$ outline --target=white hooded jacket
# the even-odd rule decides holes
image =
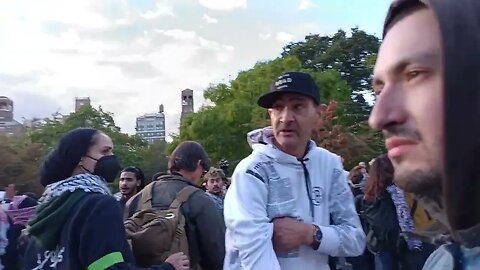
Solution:
[[[319,147],[311,140],[308,152],[302,160],[281,151],[272,144],[273,137],[271,127],[253,131],[248,134],[248,141],[253,149],[252,153],[238,164],[232,176],[232,183],[225,197],[224,214],[226,225],[226,257],[224,263],[224,270],[256,269],[263,270],[272,269],[293,270],[316,269],[320,270],[329,269],[327,256],[357,256],[363,253],[365,246],[365,236],[355,209],[352,195],[339,156]],[[295,255],[275,254],[272,243],[273,228],[272,219],[283,216],[288,216],[297,218],[308,224],[317,224],[324,235],[318,251],[309,247],[303,245]]]

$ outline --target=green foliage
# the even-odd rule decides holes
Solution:
[[[336,70],[314,71],[302,68],[299,60],[292,55],[266,62],[257,63],[252,69],[240,72],[236,78],[229,84],[212,85],[205,92],[205,97],[213,102],[215,106],[205,107],[184,121],[180,129],[180,134],[176,137],[168,150],[171,152],[181,141],[194,140],[202,143],[215,165],[221,158],[227,158],[234,166],[243,158],[249,154],[251,150],[246,141],[246,134],[254,129],[270,125],[269,119],[266,110],[256,104],[258,97],[267,92],[272,81],[282,73],[286,71],[301,71],[310,73],[320,87],[321,102],[337,101],[337,111],[342,112],[332,121],[332,126],[349,122],[347,111],[352,103],[349,86]]]
[[[295,55],[301,62],[304,68],[320,71],[331,70],[335,70],[339,72],[343,80],[347,82],[350,87],[352,97],[354,102],[352,107],[349,109],[351,116],[355,116],[350,124],[367,119],[371,108],[362,95],[371,92],[371,85],[373,65],[376,55],[380,45],[380,40],[376,37],[356,28],[351,28],[351,36],[347,36],[346,32],[341,30],[330,36],[310,35],[306,36],[304,41],[291,43],[284,47],[283,56]]]
[[[143,169],[148,181],[155,172],[166,170],[167,159],[165,155],[166,142],[157,142],[149,147],[140,137],[121,133],[120,128],[116,126],[112,114],[104,111],[100,108],[96,109],[85,105],[80,111],[61,118],[45,119],[44,122],[27,131],[24,136],[13,138],[1,137],[0,143],[0,186],[14,183],[20,192],[32,191],[40,193],[44,190],[40,185],[38,179],[39,167],[46,154],[54,148],[63,134],[73,129],[81,127],[88,127],[97,129],[105,133],[112,138],[115,147],[114,151],[123,167],[134,165]],[[118,190],[118,182],[109,184],[113,191]]]
[[[143,154],[143,161],[142,168],[144,172],[147,182],[151,179],[154,174],[158,172],[167,172],[167,167],[168,159],[165,153],[166,153],[167,143],[164,141],[158,141],[153,144],[149,146]]]
[[[98,129],[111,137],[115,147],[115,153],[118,157],[122,165],[134,165],[141,164],[143,160],[142,154],[148,146],[139,136],[131,136],[120,132],[120,128],[116,126],[112,114],[108,112],[103,111],[101,107],[97,109],[90,106],[83,106],[78,112],[70,114],[61,119],[47,119],[45,124],[41,125],[31,132],[31,137],[32,141],[41,145],[45,154],[54,148],[62,135],[71,130],[81,127],[86,127]]]
[[[38,180],[38,171],[40,162],[43,156],[40,145],[35,143],[31,143],[28,137],[24,136],[16,137],[10,137],[0,136],[0,187],[3,188],[10,184],[15,184],[18,191],[23,192],[31,191],[40,194],[44,191]]]

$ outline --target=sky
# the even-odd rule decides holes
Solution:
[[[14,100],[14,117],[21,122],[23,118],[48,117],[57,111],[66,114],[74,110],[74,97],[90,97],[95,108],[101,105],[104,110],[114,113],[114,119],[123,132],[134,134],[136,116],[157,112],[159,105],[164,103],[166,118],[166,134],[177,133],[180,119],[181,105],[181,91],[186,88],[194,89],[195,110],[204,105],[203,92],[209,85],[229,81],[235,78],[239,71],[249,69],[258,61],[270,60],[279,56],[283,47],[290,42],[301,41],[308,34],[331,34],[340,29],[348,30],[356,26],[368,33],[380,36],[383,22],[390,0],[158,0],[87,0],[77,1],[55,0],[17,0],[0,2],[0,96],[7,96]]]

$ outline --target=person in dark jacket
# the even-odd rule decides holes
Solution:
[[[176,197],[178,192],[188,185],[197,187],[198,191],[194,192],[185,203],[181,206],[181,210],[186,219],[186,229],[189,248],[190,262],[192,266],[200,265],[202,269],[215,270],[223,269],[223,262],[225,255],[225,226],[222,218],[213,202],[200,187],[196,185],[204,174],[210,169],[210,162],[206,152],[201,145],[196,142],[187,141],[180,144],[172,153],[169,160],[168,167],[170,174],[161,176],[158,181],[155,182],[152,193],[152,206],[155,208],[167,209]],[[134,197],[126,207],[130,216],[134,213],[137,208],[142,193],[140,192]]]
[[[113,144],[111,139],[105,134],[94,129],[76,129],[67,133],[61,138],[57,147],[48,156],[41,166],[40,176],[41,184],[46,187],[35,216],[28,223],[27,232],[30,239],[25,255],[25,262],[24,269],[57,269],[68,270],[85,269],[94,270],[137,269],[134,265],[134,260],[127,241],[119,204],[112,195],[107,186],[107,182],[113,182],[121,167],[113,153]],[[188,260],[184,254],[177,254],[167,259],[166,263],[150,268],[159,270],[188,269]]]
[[[4,267],[9,270],[17,270],[21,269],[23,258],[25,251],[25,244],[20,239],[22,230],[25,229],[27,222],[35,213],[38,202],[30,196],[24,195],[19,196],[14,196],[8,210],[5,211],[9,219],[10,226],[7,232],[8,244],[6,248],[6,253],[0,257],[0,260]]]
[[[392,2],[384,23],[383,38],[376,60],[373,83],[376,99],[369,121],[370,126],[383,132],[388,153],[395,169],[395,182],[407,192],[415,194],[417,199],[431,215],[450,230],[450,241],[433,253],[425,264],[424,269],[448,270],[455,269],[480,269],[480,177],[478,173],[478,164],[480,144],[480,128],[477,124],[480,113],[480,0],[397,0]],[[440,233],[432,241],[443,241],[445,237]]]

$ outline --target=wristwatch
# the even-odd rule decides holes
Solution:
[[[317,251],[321,243],[323,236],[323,234],[321,230],[318,225],[313,224],[313,225],[315,228],[314,234],[313,237],[313,241],[312,248]]]

